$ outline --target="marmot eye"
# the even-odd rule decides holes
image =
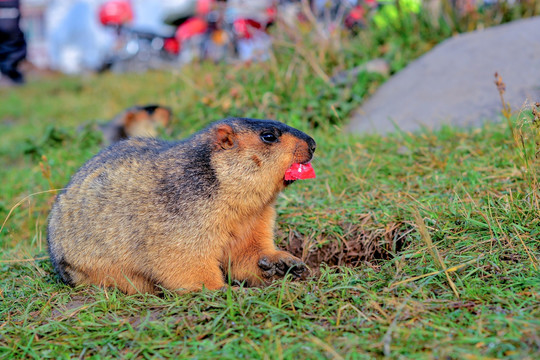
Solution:
[[[278,139],[274,133],[270,132],[263,132],[260,136],[264,143],[273,143],[277,142]]]

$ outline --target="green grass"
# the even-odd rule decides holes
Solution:
[[[323,61],[313,64],[289,47],[277,48],[275,57],[267,63],[242,66],[191,65],[178,72],[98,76],[36,80],[19,89],[0,89],[0,180],[0,221],[8,218],[0,236],[0,358],[169,358],[173,357],[298,359],[327,358],[364,359],[377,357],[474,359],[479,358],[533,359],[540,357],[540,216],[539,159],[534,158],[536,130],[528,119],[514,119],[514,139],[506,121],[494,121],[479,129],[444,128],[436,132],[394,133],[388,137],[345,135],[341,129],[349,113],[383,78],[361,74],[355,85],[333,88],[312,68],[318,64],[325,73],[381,54],[359,52],[355,42],[360,38],[344,44],[340,52],[323,51]],[[127,106],[152,102],[165,103],[173,108],[175,117],[169,138],[184,137],[214,120],[231,115],[275,118],[308,132],[319,142],[314,163],[318,179],[295,183],[278,198],[278,244],[288,248],[290,239],[299,241],[306,248],[304,258],[315,263],[317,256],[332,264],[346,264],[356,257],[347,250],[351,244],[387,243],[377,258],[361,258],[355,268],[321,265],[314,277],[302,282],[279,281],[265,288],[230,287],[225,291],[178,295],[167,291],[163,297],[139,294],[129,297],[115,290],[89,287],[70,288],[58,282],[46,253],[46,218],[55,193],[34,194],[14,209],[14,205],[28,195],[63,187],[75,170],[100,149],[99,135],[89,130],[76,130],[84,123],[110,118]],[[397,69],[401,66],[397,51],[388,58]],[[395,236],[404,236],[404,245],[397,247]]]

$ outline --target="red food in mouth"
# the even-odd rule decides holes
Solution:
[[[311,163],[302,164],[296,163],[291,165],[291,166],[285,173],[285,177],[284,179],[288,181],[293,180],[300,180],[307,179],[316,178],[316,175]]]

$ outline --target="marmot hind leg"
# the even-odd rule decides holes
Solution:
[[[197,259],[195,263],[186,264],[181,268],[171,272],[176,267],[164,268],[161,272],[157,272],[156,275],[160,280],[160,285],[168,289],[174,290],[180,293],[188,291],[198,291],[203,289],[203,287],[209,290],[217,290],[226,286],[222,270],[216,260],[202,259]]]
[[[63,282],[71,286],[84,285],[96,285],[102,287],[116,287],[122,291],[129,295],[137,293],[155,293],[157,288],[156,283],[145,277],[132,272],[127,275],[119,271],[114,271],[114,268],[109,268],[107,272],[103,271],[99,266],[94,269],[84,269],[74,265],[73,265],[63,258],[59,259],[55,259],[53,263]]]

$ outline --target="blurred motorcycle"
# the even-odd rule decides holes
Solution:
[[[129,1],[121,0],[111,0],[102,4],[99,10],[99,19],[101,24],[111,29],[114,33],[114,43],[111,51],[103,63],[101,70],[111,70],[117,72],[124,72],[133,71],[137,72],[169,66],[178,58],[180,48],[174,34],[158,34],[154,32],[144,31],[130,27],[134,17],[133,10]]]
[[[271,44],[267,29],[274,22],[276,14],[275,1],[271,0],[248,1],[242,0],[219,1],[213,0],[198,0],[196,14],[179,24],[176,33],[176,38],[180,46],[180,55],[183,62],[188,62],[194,59],[207,59],[215,61],[236,61],[262,60],[267,59]]]
[[[135,14],[129,0],[110,0],[102,4],[99,10],[99,17],[101,24],[111,29],[114,33],[115,42],[109,55],[104,62],[102,69],[121,72],[132,71],[142,71],[149,69],[176,66],[196,60],[233,61],[263,60],[267,58],[271,43],[267,30],[274,20],[276,11],[273,0],[250,1],[242,0],[219,1],[213,0],[192,0],[178,1],[176,6],[169,6],[163,20],[164,24],[177,28],[169,34],[159,34],[155,32],[138,30],[131,26]]]

